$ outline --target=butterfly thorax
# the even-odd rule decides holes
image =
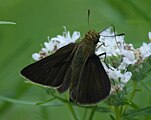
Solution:
[[[97,44],[99,41],[100,36],[99,33],[98,33],[94,30],[89,30],[85,35],[85,36],[84,40],[87,41],[88,41],[94,44]]]

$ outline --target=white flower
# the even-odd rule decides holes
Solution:
[[[101,62],[104,68],[108,75],[110,79],[117,80],[118,79],[120,75],[120,71],[119,71],[110,65],[107,67],[108,66],[104,63],[106,62]]]
[[[103,43],[105,44],[103,45],[101,45],[96,52],[97,54],[106,53],[107,56],[110,56],[115,55],[116,57],[116,53],[117,45],[114,38],[114,41],[113,38],[109,37],[103,38],[105,37],[100,37],[100,40],[101,42],[99,45],[98,43],[98,47],[101,43]]]
[[[126,49],[121,49],[122,60],[120,65],[119,65],[118,69],[122,70],[126,69],[129,65],[134,64],[137,62],[136,55],[135,57],[135,52],[133,51],[135,51],[132,45],[131,44],[127,45],[129,44],[125,44],[124,48]]]
[[[112,66],[112,69],[110,65],[110,68],[108,70],[108,75],[110,79],[114,80],[118,80],[121,76],[121,71],[114,68]]]
[[[110,65],[109,66],[108,68],[104,62],[102,62],[103,66],[107,73],[110,80],[112,80],[114,84],[112,84],[111,89],[111,94],[114,94],[119,91],[122,91],[126,84],[131,78],[132,77],[132,73],[128,71],[126,71],[123,73],[122,74],[121,70],[115,68]]]
[[[143,44],[140,48],[141,56],[144,60],[147,56],[148,58],[151,54],[151,43],[148,44],[144,43]]]
[[[33,55],[32,53],[32,58],[37,61],[40,60],[40,54],[36,53],[34,53]]]
[[[130,64],[134,64],[136,61],[134,52],[130,50],[122,50],[122,53],[124,57],[123,58],[123,62],[127,63],[129,65]]]
[[[148,36],[150,41],[151,41],[151,32],[148,32]]]
[[[110,94],[115,94],[119,91],[122,91],[125,85],[123,84],[117,84],[115,85],[111,85],[111,89]]]
[[[121,49],[125,48],[124,47],[124,36],[116,36],[116,34],[110,30],[112,29],[110,28],[107,29],[100,33],[100,40],[99,38],[100,43],[98,43],[98,46],[101,46],[96,50],[96,54],[100,54],[105,52],[107,56],[116,56],[121,54]],[[103,45],[100,44],[104,43],[103,44]]]
[[[74,31],[72,35],[70,35],[70,32],[66,30],[66,27],[64,27],[65,31],[64,30],[63,35],[57,35],[57,37],[52,38],[48,37],[48,42],[44,42],[44,49],[43,47],[39,53],[34,53],[32,56],[33,59],[37,61],[47,56],[51,53],[53,53],[60,48],[68,44],[73,42],[73,43],[78,39],[80,38],[80,32]]]
[[[59,48],[64,46],[70,43],[74,43],[76,40],[80,38],[80,32],[74,31],[75,32],[71,35],[70,36],[70,32],[66,30],[66,27],[64,27],[65,32],[64,30],[63,35],[57,35],[57,37],[51,38],[52,41],[56,41],[59,42],[59,46],[60,44]]]
[[[108,75],[110,79],[118,81],[121,80],[119,81],[128,81],[131,77],[132,73],[131,75],[131,72],[127,71],[128,72],[121,73],[121,70],[115,68],[110,65],[107,67],[105,63],[103,61],[102,64]],[[122,82],[124,83],[126,82]]]
[[[114,27],[111,26],[103,30],[100,34],[102,36],[115,36],[116,33],[114,32],[112,32],[112,28]]]
[[[125,72],[121,77],[121,82],[125,84],[131,79],[132,75],[132,73],[130,72]]]
[[[114,94],[118,92],[118,91],[122,91],[126,84],[131,78],[132,74],[131,72],[126,72],[123,74],[122,75],[119,71],[118,75],[119,73],[119,78],[117,79],[120,79],[115,81],[114,79],[114,84],[111,85],[111,94]]]
[[[53,51],[55,47],[56,44],[57,46],[57,42],[50,39],[50,37],[48,37],[48,42],[44,42],[44,44],[45,48],[49,51]]]

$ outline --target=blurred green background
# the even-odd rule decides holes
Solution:
[[[119,33],[123,32],[126,34],[126,38],[125,38],[128,43],[134,43],[135,47],[139,47],[143,41],[148,43],[148,32],[151,31],[151,0],[86,0],[0,0],[0,21],[12,21],[18,23],[15,25],[4,25],[0,24],[0,96],[4,96],[18,100],[29,101],[39,101],[44,100],[48,95],[42,88],[24,83],[24,79],[20,77],[19,72],[23,67],[33,62],[31,57],[32,53],[37,52],[41,49],[43,42],[47,41],[47,36],[53,37],[59,34],[62,34],[63,30],[62,26],[66,26],[71,32],[76,30],[80,31],[82,35],[88,31],[87,14],[87,10],[90,9],[91,10],[90,23],[90,27],[98,31],[100,31],[104,28],[112,24],[116,26],[116,31]],[[73,119],[69,111],[66,106],[56,107],[43,107],[31,105],[13,104],[2,99],[0,99],[0,120],[45,120],[48,118],[53,120],[62,119],[66,120]],[[142,92],[138,96],[137,103],[142,106],[150,103],[144,99],[139,99],[145,97],[150,94],[147,90]],[[99,113],[95,115],[95,120],[99,120],[101,118],[108,119],[108,115]]]

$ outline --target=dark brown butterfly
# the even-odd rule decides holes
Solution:
[[[21,71],[21,75],[33,82],[39,84],[57,89],[58,92],[62,93],[68,90],[69,88],[69,92],[70,100],[77,103],[77,104],[84,105],[90,105],[95,104],[103,100],[109,96],[111,86],[110,81],[106,72],[101,63],[99,58],[95,53],[96,46],[99,41],[100,34],[93,30],[91,30],[86,33],[84,38],[78,43],[71,43],[59,49],[53,54],[26,67],[22,70]]]

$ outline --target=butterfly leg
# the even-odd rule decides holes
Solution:
[[[104,62],[108,69],[114,70],[110,67],[109,66],[106,61],[106,53],[105,52],[98,55],[98,57],[99,57],[104,55],[105,57],[104,58]]]
[[[96,47],[96,51],[97,50],[103,45],[104,47],[105,45],[104,41],[103,43]],[[100,40],[99,42],[101,42]]]

